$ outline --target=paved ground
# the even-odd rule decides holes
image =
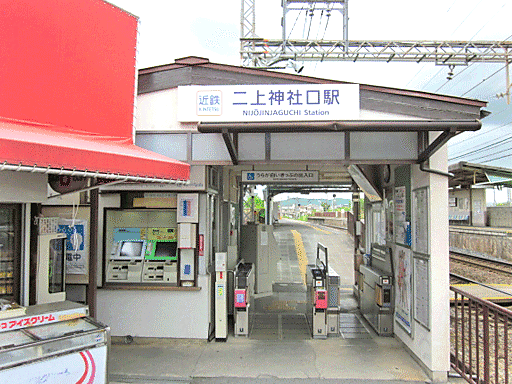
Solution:
[[[226,342],[199,340],[136,338],[131,344],[125,344],[123,339],[114,337],[109,357],[109,372],[110,384],[129,383],[149,384],[188,383],[230,384],[235,383],[262,384],[280,383],[301,384],[329,384],[333,383],[350,384],[417,384],[430,382],[425,374],[396,338],[377,336],[357,313],[357,306],[352,294],[353,276],[353,243],[346,231],[283,220],[274,230],[281,254],[279,258],[277,280],[273,287],[273,295],[258,300],[254,308],[257,315],[251,338],[229,336]],[[340,336],[321,340],[311,339],[303,313],[306,299],[292,230],[299,234],[309,263],[313,263],[316,257],[316,244],[320,242],[328,248],[329,263],[340,275],[342,288],[340,321],[343,325]],[[456,379],[451,379],[449,383],[463,383]]]

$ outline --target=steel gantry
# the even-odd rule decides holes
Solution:
[[[449,66],[451,75],[454,65],[467,65],[478,62],[497,63],[504,63],[508,73],[508,65],[511,61],[512,41],[390,41],[368,40],[348,40],[348,0],[323,0],[315,1],[293,0],[282,0],[283,15],[282,20],[282,39],[264,39],[256,35],[255,20],[255,0],[242,0],[240,50],[242,66],[251,67],[273,69],[285,68],[291,66],[298,72],[300,67],[295,63],[309,61],[345,61],[412,62],[421,63],[426,62]],[[313,12],[320,11],[325,12],[328,18],[333,11],[339,11],[343,16],[343,40],[305,39],[292,39],[288,37],[287,16],[290,11],[306,11],[312,16]],[[510,99],[510,82],[507,74],[507,86],[505,95]]]
[[[347,41],[307,40],[271,40],[259,38],[244,38],[242,56],[244,66],[267,68],[271,68],[280,62],[289,60],[300,61],[372,61],[389,62],[393,61],[410,62],[431,62],[441,65],[467,65],[473,62],[492,62],[505,63],[510,62],[509,50],[512,54],[512,42],[480,41],[387,41],[351,40]]]

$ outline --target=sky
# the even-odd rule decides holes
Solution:
[[[455,67],[453,80],[447,80],[448,68],[431,63],[419,64],[415,63],[337,62],[321,63],[307,62],[301,75],[438,93],[486,101],[491,115],[483,120],[481,131],[459,135],[449,141],[449,163],[465,161],[512,168],[512,106],[506,104],[506,99],[495,96],[506,91],[505,64],[477,64]],[[183,1],[165,0],[109,0],[115,5],[139,17],[139,30],[137,66],[141,68],[173,63],[175,59],[192,55],[208,58],[212,62],[241,66],[239,50],[241,0],[212,1],[208,0]],[[349,0],[348,5],[349,22],[348,27],[348,40],[457,40],[464,41],[477,40],[512,41],[512,25],[509,20],[512,13],[512,0],[433,0],[426,2],[407,0]],[[304,12],[289,12],[287,18],[287,33],[290,38],[342,39],[341,14],[335,11],[329,19],[318,11],[311,18]],[[256,8],[256,34],[262,38],[281,39],[282,31],[280,22],[283,13],[280,0],[254,0]],[[292,73],[292,68],[284,71]]]

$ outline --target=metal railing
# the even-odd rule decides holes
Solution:
[[[469,383],[480,384],[512,384],[512,362],[509,357],[512,339],[512,312],[489,301],[480,299],[455,287],[450,287],[455,296],[450,309],[451,335],[451,366],[457,372]]]

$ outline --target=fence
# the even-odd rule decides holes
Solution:
[[[506,309],[488,301],[477,298],[455,287],[449,287],[455,293],[455,299],[451,307],[451,367],[460,374],[467,382],[477,384],[511,384],[510,375],[512,371],[511,363],[509,356],[512,333],[512,311]]]

